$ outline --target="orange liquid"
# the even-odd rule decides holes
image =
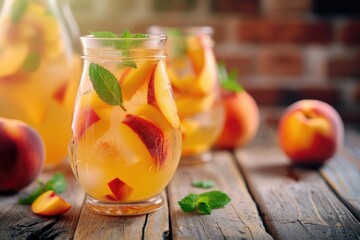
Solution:
[[[133,202],[150,198],[160,193],[167,185],[175,172],[179,162],[181,147],[181,136],[179,120],[176,111],[176,106],[171,94],[170,82],[167,77],[163,60],[136,61],[137,68],[123,66],[119,63],[109,62],[98,63],[112,72],[119,81],[124,100],[123,104],[127,111],[118,106],[111,106],[100,99],[89,80],[88,71],[89,63],[85,64],[84,71],[79,90],[79,94],[75,107],[75,112],[72,127],[72,139],[70,145],[70,163],[75,174],[82,186],[88,194],[99,201],[108,202]],[[110,183],[115,180],[121,181],[124,185],[113,188]],[[150,89],[154,89],[154,95],[149,96]]]
[[[29,1],[24,14],[16,21],[11,18],[11,14],[14,10],[11,4],[5,5],[0,20],[0,116],[22,120],[28,123],[38,131],[44,141],[46,149],[46,167],[56,166],[66,158],[72,112],[80,74],[81,66],[80,58],[64,43],[60,27],[55,17],[47,7],[35,1]]]

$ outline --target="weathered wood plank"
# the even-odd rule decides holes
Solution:
[[[266,232],[258,213],[256,207],[247,190],[243,180],[235,163],[232,155],[226,152],[218,152],[214,154],[214,160],[208,163],[188,166],[180,166],[168,187],[168,191],[170,210],[172,239],[176,240],[181,239],[272,239],[270,235]],[[213,180],[216,185],[212,190],[220,190],[226,192],[232,199],[228,205],[221,209],[213,210],[212,215],[201,215],[194,213],[186,213],[181,210],[177,202],[191,192],[198,193],[209,191],[192,187],[191,183],[196,180]]]
[[[72,204],[71,209],[64,216],[49,218],[37,216],[31,211],[30,206],[25,206],[17,204],[19,197],[27,194],[37,185],[34,183],[19,193],[11,196],[0,195],[0,239],[72,239],[74,234],[80,212],[81,206],[84,198],[84,194],[72,173],[69,165],[65,164],[65,166],[57,171],[55,171],[64,173],[68,181],[68,190],[60,195]],[[56,172],[54,171],[46,171],[40,175],[39,179],[46,181]]]
[[[278,148],[272,139],[268,144],[257,145],[253,145],[236,151],[236,157],[242,169],[249,188],[251,193],[258,205],[259,211],[263,216],[265,225],[274,238],[279,239],[360,239],[360,224],[349,211],[334,194],[316,169],[308,169],[292,166],[284,155]]]
[[[77,229],[75,233],[74,239],[105,239],[109,240],[114,239],[162,239],[169,231],[169,221],[168,217],[169,213],[167,201],[162,208],[153,213],[144,215],[127,217],[104,216],[90,212],[86,207],[83,207],[80,217]],[[165,193],[164,198],[166,199]]]
[[[345,145],[342,151],[334,157],[321,168],[321,173],[328,183],[334,190],[338,195],[343,202],[350,210],[359,221],[360,219],[360,137],[354,133],[348,131],[346,135],[345,141]]]

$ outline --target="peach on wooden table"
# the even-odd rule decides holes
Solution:
[[[44,143],[40,135],[31,127],[24,122],[12,119],[0,118],[0,191],[19,191],[33,182],[40,173],[42,171],[45,159],[45,148]]]
[[[240,92],[230,92],[222,94],[222,98],[225,111],[225,120],[223,128],[221,133],[215,145],[220,148],[229,148],[242,147],[249,143],[256,135],[259,127],[260,119],[260,115],[259,108],[256,102],[250,94],[244,90]]]
[[[54,216],[63,214],[68,211],[71,207],[71,206],[72,205],[62,198],[52,190],[49,190],[40,195],[39,197],[35,199],[31,206],[31,210],[36,214],[43,216]]]
[[[341,118],[337,111],[330,105],[318,100],[306,99],[294,103],[287,108],[282,115],[278,127],[278,137],[280,146],[286,155],[295,163],[308,164],[316,164],[323,163],[334,155],[338,149],[342,147],[344,136],[344,126]]]

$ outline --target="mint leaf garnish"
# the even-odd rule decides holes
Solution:
[[[30,52],[26,57],[23,64],[23,69],[27,72],[32,72],[36,70],[39,67],[41,59],[40,54],[36,52]]]
[[[199,201],[198,206],[198,211],[200,214],[209,215],[210,215],[212,210],[210,204],[209,206],[208,202],[202,201],[204,202]]]
[[[191,193],[181,200],[178,203],[183,211],[186,212],[191,212],[195,210],[200,214],[211,214],[211,209],[221,208],[231,201],[230,197],[225,193],[220,191],[209,191],[211,192],[207,192],[199,194]]]
[[[94,37],[99,38],[117,38],[117,35],[115,33],[108,31],[100,31],[96,32],[91,32],[91,35],[92,33]]]
[[[196,207],[197,201],[199,197],[198,194],[191,193],[188,195],[180,201],[178,203],[183,211],[188,212],[194,211]]]
[[[11,18],[14,23],[21,19],[21,18],[24,14],[25,13],[28,6],[28,0],[16,0],[13,5],[13,7],[11,13]]]
[[[212,209],[221,208],[231,201],[231,200],[227,194],[223,192],[219,191],[209,191],[211,192],[206,192],[199,195],[199,198],[203,198],[206,197],[208,198],[208,202],[211,208]]]
[[[95,91],[98,95],[101,100],[110,105],[114,106],[119,105],[125,112],[126,110],[123,104],[123,100],[121,91],[119,83],[116,77],[107,69],[96,63],[91,63],[89,67],[89,77]]]
[[[196,181],[192,182],[192,186],[200,188],[210,188],[214,186],[215,185],[214,181],[208,180],[204,180],[206,181]]]
[[[32,204],[33,201],[43,193],[49,190],[52,190],[59,194],[66,191],[67,185],[67,183],[64,175],[60,173],[56,173],[49,181],[45,183],[41,181],[38,181],[39,186],[32,191],[28,196],[19,199],[19,203],[24,205],[28,205]]]
[[[120,35],[121,38],[149,38],[149,35],[141,33],[137,33],[133,34],[127,29],[123,31]]]
[[[225,64],[221,63],[219,63],[218,66],[218,70],[219,80],[222,87],[223,88],[227,90],[229,90],[233,92],[240,92],[244,90],[242,86],[238,83],[237,79],[238,75],[237,71],[234,68],[229,74],[226,69]]]

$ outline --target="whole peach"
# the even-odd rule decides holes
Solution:
[[[294,103],[287,108],[281,117],[278,127],[278,138],[280,146],[287,156],[295,163],[308,164],[320,164],[332,157],[343,144],[344,134],[344,126],[341,118],[338,113],[333,107],[326,103],[318,100],[305,99]]]
[[[255,136],[258,130],[260,119],[259,107],[251,95],[244,90],[239,92],[226,92],[222,94],[222,98],[225,110],[225,120],[223,128],[221,133],[215,145],[216,147],[221,148],[227,148],[227,149],[244,146],[252,140]]]
[[[18,191],[27,186],[39,175],[43,168],[45,154],[43,141],[40,136],[35,130],[25,123],[17,120],[12,119],[0,118],[0,191],[7,192]]]

